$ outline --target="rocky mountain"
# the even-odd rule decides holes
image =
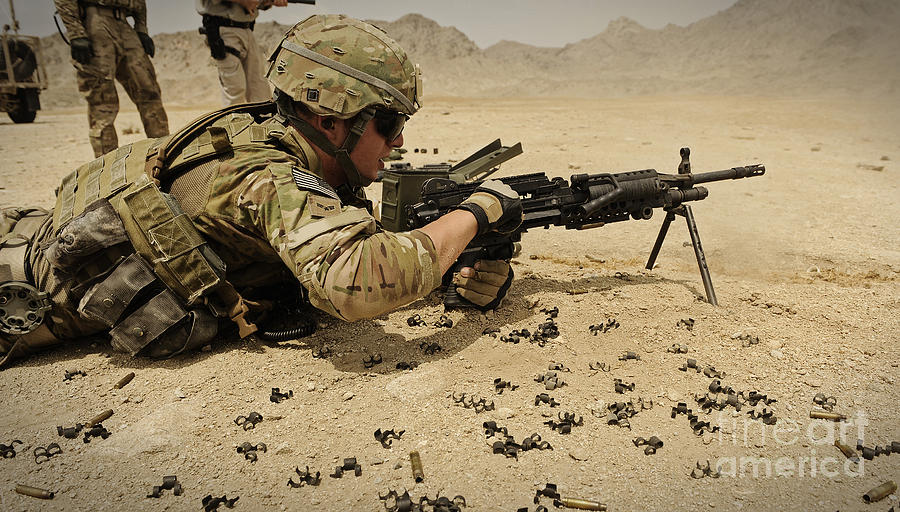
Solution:
[[[543,48],[505,40],[483,50],[455,27],[445,27],[418,14],[409,14],[393,22],[373,21],[403,45],[423,68],[426,97],[438,95],[494,97],[523,96],[595,97],[646,94],[713,94],[812,95],[830,94],[900,95],[900,66],[895,65],[900,51],[900,3],[895,0],[741,0],[729,8],[686,27],[671,25],[654,31],[624,17],[613,21],[598,35],[558,48]],[[156,35],[157,55],[154,61],[167,104],[215,104],[218,100],[218,82],[202,36],[195,32]],[[51,85],[42,97],[46,106],[66,106],[80,103],[66,47],[58,35],[44,38],[44,61]],[[256,37],[266,51],[275,46],[288,26],[270,23],[257,26]]]

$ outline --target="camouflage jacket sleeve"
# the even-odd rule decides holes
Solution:
[[[78,0],[54,0],[57,10],[66,29],[68,39],[83,38],[88,37],[79,14]]]
[[[364,209],[342,206],[337,199],[298,188],[293,180],[290,165],[272,164],[249,181],[238,206],[245,210],[255,210],[251,215],[258,229],[264,232],[282,260],[305,287],[314,306],[336,317],[349,321],[375,317],[426,295],[441,283],[442,276],[433,242],[421,231],[390,233],[377,228],[375,219]]]
[[[136,0],[134,3],[134,10],[132,14],[134,21],[134,28],[136,32],[148,33],[147,18],[147,9],[145,0]]]

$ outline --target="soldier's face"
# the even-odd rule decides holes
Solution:
[[[378,171],[384,168],[384,163],[382,159],[387,157],[393,148],[400,148],[404,142],[402,133],[391,142],[375,128],[375,122],[373,118],[368,124],[363,134],[351,154],[351,158],[362,176],[372,181],[376,180]]]

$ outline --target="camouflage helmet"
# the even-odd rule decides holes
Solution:
[[[351,118],[367,107],[376,106],[411,115],[419,109],[421,94],[421,80],[418,66],[412,63],[405,51],[381,29],[367,23],[342,15],[314,15],[299,23],[288,31],[269,59],[269,66],[266,76],[275,89],[303,104],[315,114],[346,119]]]

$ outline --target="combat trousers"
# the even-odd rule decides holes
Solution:
[[[160,90],[153,65],[144,50],[136,32],[124,18],[118,19],[103,8],[87,7],[84,24],[93,46],[94,56],[88,65],[84,65],[74,62],[79,90],[88,102],[89,138],[96,157],[118,148],[118,142],[114,122],[119,109],[119,101],[114,80],[118,80],[138,109],[147,138],[159,138],[169,133],[167,116],[162,103]]]
[[[224,59],[215,60],[218,70],[220,83],[222,87],[222,101],[224,106],[248,102],[254,102],[270,100],[272,96],[271,90],[267,81],[264,76],[265,72],[261,52],[251,29],[222,26],[220,30],[220,34],[226,46],[234,49],[241,53],[239,57],[227,51]]]

